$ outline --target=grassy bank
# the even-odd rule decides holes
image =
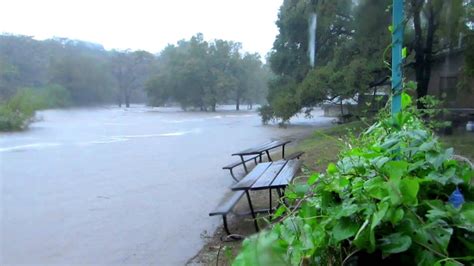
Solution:
[[[305,167],[315,171],[322,172],[326,170],[328,164],[338,160],[338,155],[345,144],[345,141],[359,134],[365,127],[363,123],[359,121],[323,129],[319,129],[306,138],[299,141],[297,145],[289,149],[289,152],[298,151],[304,151],[305,153],[302,158]],[[213,236],[209,236],[207,243],[196,257],[191,262],[191,264],[199,262],[208,265],[230,265],[232,259],[239,251],[241,247],[241,241],[237,241],[227,242],[221,241],[220,237],[226,235],[220,227]],[[473,161],[474,159],[474,134],[466,132],[463,130],[456,130],[453,135],[440,137],[441,142],[447,147],[453,147],[456,154],[461,155]],[[248,220],[244,220],[240,217],[231,221],[232,232],[246,236],[250,235],[254,233],[253,224]],[[255,204],[265,204],[267,201],[266,197],[254,201]],[[245,201],[240,208],[245,208]]]
[[[329,128],[317,130],[309,137],[299,142],[299,144],[291,150],[304,151],[303,159],[305,166],[312,170],[320,172],[325,171],[329,163],[337,161],[337,157],[340,151],[344,146],[344,142],[351,137],[356,137],[366,127],[361,121],[357,121],[342,125],[339,125]],[[469,159],[471,162],[474,161],[474,133],[467,132],[463,129],[457,129],[452,135],[438,136],[446,148],[453,147],[455,154],[461,155]]]

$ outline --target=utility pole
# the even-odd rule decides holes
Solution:
[[[392,106],[391,110],[393,116],[401,111],[401,95],[403,87],[402,58],[403,35],[404,27],[403,23],[404,13],[404,9],[403,0],[393,0],[392,21]]]

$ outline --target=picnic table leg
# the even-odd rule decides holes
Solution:
[[[227,234],[228,235],[230,235],[231,234],[228,228],[228,225],[226,215],[221,216],[223,217],[223,221],[224,229]]]
[[[248,190],[244,191],[246,192],[247,200],[248,198],[249,205],[251,212],[254,222],[254,226],[255,226],[257,232],[259,232],[258,222],[257,224],[257,222],[255,213],[253,207],[249,193],[249,191]]]
[[[283,196],[282,192],[280,188],[277,188],[277,193],[278,191],[279,198],[282,198]]]
[[[272,212],[272,190],[270,187],[269,192],[269,214],[273,213]]]
[[[268,150],[265,151],[267,155],[269,161],[273,161],[272,160],[271,158]]]
[[[242,161],[243,166],[246,173],[248,173],[248,169],[247,169],[243,155],[240,155],[240,157]]]
[[[285,146],[287,144],[282,145],[282,159],[285,159]]]
[[[262,163],[262,155],[260,152],[259,157],[259,162]]]

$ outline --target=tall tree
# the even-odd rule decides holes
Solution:
[[[147,92],[151,104],[160,105],[170,101],[174,101],[180,104],[183,109],[191,107],[207,110],[215,111],[217,104],[235,101],[237,111],[244,100],[249,102],[255,98],[264,98],[260,95],[267,91],[260,87],[266,83],[267,75],[261,75],[261,62],[258,56],[250,54],[243,56],[240,50],[242,45],[230,41],[216,40],[209,42],[204,41],[202,34],[198,34],[187,41],[183,40],[174,45],[167,46],[158,57],[157,71],[147,84]]]
[[[382,80],[386,80],[387,71],[384,70],[382,56],[384,48],[389,42],[389,35],[387,29],[390,20],[385,11],[390,1],[386,0],[379,1],[375,0],[347,1],[343,0],[333,1],[318,1],[288,0],[282,4],[277,23],[280,32],[275,41],[273,49],[269,59],[272,71],[276,74],[276,79],[269,84],[269,92],[268,101],[273,114],[265,117],[270,118],[275,117],[285,122],[303,109],[308,113],[316,105],[326,101],[337,99],[340,103],[344,99],[353,97],[364,92],[370,87]],[[309,64],[308,49],[308,36],[309,20],[313,13],[317,15],[315,62],[314,70]]]
[[[144,90],[145,83],[149,78],[150,71],[154,60],[154,56],[146,51],[133,51],[135,52],[127,51],[119,52],[115,51],[112,57],[112,72],[117,82],[118,89],[117,98],[119,107],[124,103],[127,108],[129,108],[133,93],[135,93],[140,89]]]
[[[433,61],[433,57],[436,53],[445,49],[450,49],[457,45],[460,33],[467,31],[466,14],[466,2],[461,0],[451,0],[447,1],[441,0],[410,0],[408,3],[408,14],[413,23],[414,38],[409,45],[415,54],[413,63],[417,84],[417,97],[420,98],[427,95],[431,74],[431,69]],[[419,108],[424,106],[419,101]]]

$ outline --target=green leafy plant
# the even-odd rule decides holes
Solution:
[[[411,98],[406,94],[402,98],[404,110],[393,117],[386,115],[370,127],[358,138],[354,138],[341,155],[337,164],[330,164],[324,174],[313,173],[305,183],[291,185],[286,191],[283,203],[275,212],[273,222],[268,229],[245,240],[241,251],[234,261],[235,265],[363,265],[367,262],[383,262],[413,265],[460,265],[474,261],[474,210],[472,182],[474,171],[465,164],[452,159],[453,149],[443,149],[433,133],[417,115],[410,111]]]
[[[71,102],[69,93],[65,88],[58,85],[48,85],[50,86],[39,88],[24,88],[20,90],[8,100],[0,104],[0,131],[10,131],[21,130],[27,127],[32,122],[37,110],[69,106]]]

